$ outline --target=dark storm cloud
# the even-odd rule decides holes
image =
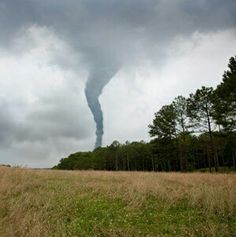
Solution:
[[[65,42],[76,52],[80,52],[90,74],[88,77],[86,92],[87,101],[92,112],[97,126],[97,136],[103,135],[102,113],[100,104],[98,99],[104,87],[111,79],[106,75],[115,75],[118,70],[124,65],[129,64],[142,57],[159,61],[163,59],[165,49],[172,40],[177,36],[185,36],[196,31],[204,32],[213,31],[229,28],[234,28],[236,25],[236,0],[200,0],[196,1],[182,0],[98,0],[0,0],[0,47],[6,47],[11,50],[12,45],[20,30],[26,29],[30,26],[35,25],[45,27],[52,31],[61,39]],[[70,128],[64,127],[63,123],[57,123],[55,131],[52,128],[47,130],[49,134],[53,134],[57,130],[58,133],[65,131]],[[44,121],[50,120],[52,115],[52,110],[44,110],[45,114]],[[1,133],[10,127],[4,119],[1,126]],[[67,64],[66,66],[76,71],[78,67],[76,63]],[[54,59],[56,63],[64,67],[63,61]],[[72,55],[67,55],[68,59]],[[100,141],[97,145],[102,145]],[[75,62],[78,59],[74,57]]]
[[[47,27],[55,32],[61,38],[67,42],[75,51],[79,51],[83,54],[83,58],[89,67],[109,67],[109,64],[119,64],[126,63],[138,55],[145,53],[147,57],[154,57],[155,49],[159,51],[171,40],[176,36],[191,33],[195,31],[213,31],[228,28],[235,27],[236,23],[236,0],[230,0],[223,1],[219,0],[201,0],[197,1],[181,0],[174,1],[152,0],[134,0],[130,1],[110,0],[102,0],[98,1],[92,0],[70,0],[66,1],[62,0],[0,0],[0,28],[1,32],[0,37],[2,44],[9,44],[16,36],[19,30],[34,24]]]
[[[228,28],[235,27],[236,23],[236,4],[235,0],[207,0],[192,1],[186,0],[169,1],[157,0],[134,0],[130,1],[110,0],[102,0],[98,1],[92,0],[70,0],[66,1],[62,0],[0,0],[0,18],[1,42],[7,44],[13,40],[19,29],[34,24],[47,27],[55,32],[61,38],[67,42],[76,51],[80,51],[83,55],[84,60],[89,67],[109,67],[109,63],[122,64],[145,52],[147,57],[154,57],[154,49],[160,51],[174,37],[178,35],[188,34],[197,31],[213,31]]]
[[[9,39],[9,37],[16,33],[19,28],[31,24],[45,25],[52,28],[62,36],[73,42],[73,46],[88,48],[95,46],[97,50],[109,47],[118,46],[118,42],[129,39],[139,41],[143,38],[166,39],[175,35],[198,30],[214,30],[229,27],[235,27],[236,18],[235,14],[236,6],[236,2],[233,0],[220,1],[222,0],[201,0],[197,1],[181,0],[174,1],[148,0],[135,0],[129,1],[109,0],[111,1],[103,0],[98,1],[92,0],[70,0],[66,1],[60,0],[53,0],[49,1],[45,0],[0,0],[0,14],[1,38]],[[118,37],[120,39],[112,41]]]

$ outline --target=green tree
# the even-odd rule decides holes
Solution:
[[[236,148],[235,141],[236,119],[236,56],[230,58],[228,66],[228,70],[224,72],[223,76],[223,80],[221,84],[217,86],[217,87],[215,91],[215,104],[214,102],[215,112],[214,116],[218,125],[222,126],[223,130],[227,135],[228,139],[228,142],[227,147],[231,147],[230,148],[232,155],[231,155],[234,167],[236,168]]]
[[[215,109],[215,113],[214,116],[218,124],[222,125],[223,129],[229,132],[236,130],[236,56],[230,58],[228,66],[229,68],[228,70],[224,72],[223,76],[223,80],[221,84],[217,86],[216,90],[215,91],[215,101],[214,105]]]
[[[170,105],[166,105],[161,108],[156,114],[155,112],[155,117],[152,124],[149,125],[150,130],[149,131],[150,136],[153,137],[157,137],[157,144],[161,144],[160,149],[160,154],[159,159],[161,160],[166,159],[167,163],[167,167],[164,169],[169,171],[173,168],[171,164],[175,158],[174,152],[176,149],[175,145],[176,137],[176,112],[174,108],[173,104]],[[166,164],[165,161],[164,164]]]
[[[151,137],[155,137],[156,136],[160,139],[164,138],[169,139],[176,137],[176,113],[173,105],[164,105],[156,114],[155,112],[155,117],[153,121],[153,123],[148,126],[150,128],[149,133]]]
[[[111,151],[111,156],[115,158],[115,170],[119,170],[119,165],[118,154],[118,150],[121,144],[120,145],[119,141],[115,140],[116,141],[113,141],[111,145],[109,147],[110,153]]]
[[[213,116],[214,113],[213,100],[214,102],[213,89],[212,87],[205,87],[203,86],[202,88],[197,90],[194,94],[190,94],[190,96],[188,100],[188,116],[190,117],[195,129],[195,132],[199,132],[202,133],[207,132],[209,136],[209,149],[208,158],[209,168],[211,172],[211,165],[212,155],[214,159],[214,162],[215,170],[218,171],[219,162],[218,161],[218,157],[215,145],[214,144],[213,135],[213,131],[216,126]]]
[[[190,119],[188,115],[188,109],[187,111],[188,105],[187,100],[186,98],[182,96],[177,96],[179,97],[176,97],[172,104],[174,108],[176,116],[176,125],[177,141],[179,150],[180,162],[180,167],[181,171],[186,170],[187,168],[187,137],[190,132],[189,133],[189,128],[191,127],[190,123]]]

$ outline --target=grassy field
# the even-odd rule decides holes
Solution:
[[[0,237],[18,237],[83,236],[156,236],[236,236],[236,174],[218,174],[196,173],[187,174],[173,173],[118,172],[86,171],[67,171],[35,170],[15,168],[0,167]]]

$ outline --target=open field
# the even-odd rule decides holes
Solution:
[[[114,172],[90,171],[67,171],[35,170],[15,168],[0,167],[0,237],[24,237],[29,236],[33,237],[68,236],[187,236],[236,236],[236,174],[218,174],[196,173],[185,174],[175,173]]]

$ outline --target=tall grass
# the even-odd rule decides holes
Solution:
[[[35,237],[40,236],[233,236],[236,232],[236,174],[218,174],[196,173],[187,174],[177,173],[118,172],[88,171],[65,171],[37,170],[14,168],[0,167],[0,236],[6,237],[15,236],[30,236]]]

